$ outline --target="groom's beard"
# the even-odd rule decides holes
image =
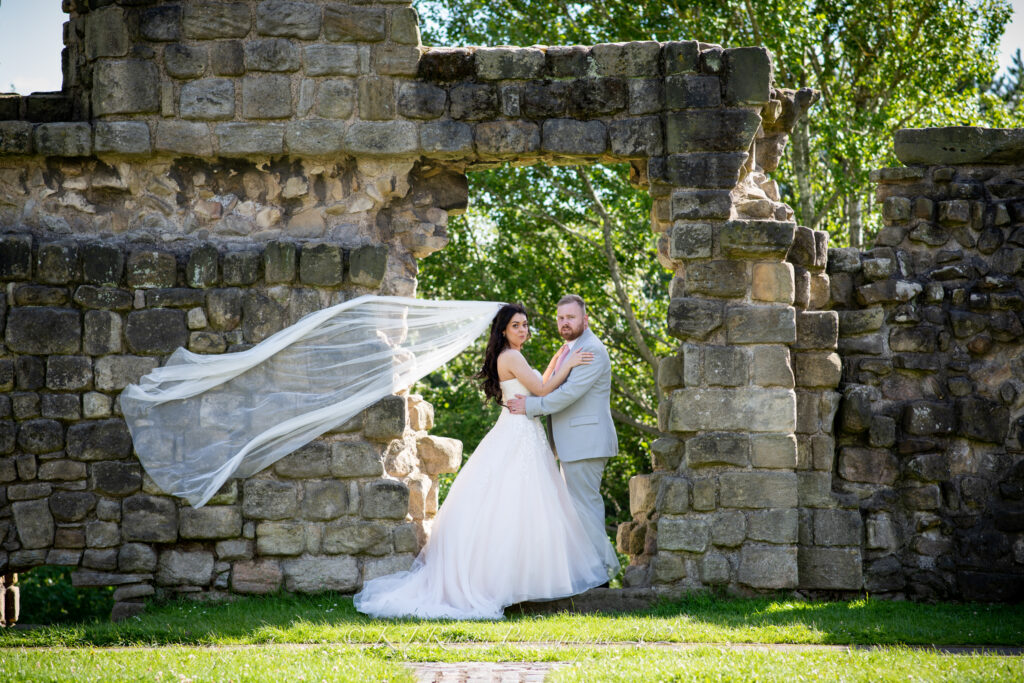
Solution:
[[[581,323],[579,327],[575,328],[567,325],[560,328],[559,332],[564,341],[570,342],[580,337],[585,329],[585,325]]]

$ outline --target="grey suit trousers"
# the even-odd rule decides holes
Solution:
[[[568,462],[561,462],[561,469],[570,495],[588,537],[601,554],[611,576],[617,574],[619,567],[617,558],[605,531],[605,508],[600,489],[604,468],[608,458],[592,458]]]

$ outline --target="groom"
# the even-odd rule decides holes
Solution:
[[[572,351],[582,350],[594,353],[593,362],[573,368],[567,380],[559,387],[545,397],[525,397],[518,395],[507,403],[510,412],[529,416],[550,415],[555,449],[568,490],[589,539],[602,554],[610,576],[614,576],[619,570],[618,560],[605,532],[604,519],[604,502],[600,492],[600,485],[606,461],[617,453],[617,438],[610,411],[611,366],[608,354],[603,344],[590,329],[584,301],[580,296],[571,294],[563,297],[557,304],[557,323],[560,335],[567,342],[560,350],[555,370]]]

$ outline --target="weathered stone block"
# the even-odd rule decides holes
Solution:
[[[753,299],[757,300],[790,304],[794,303],[795,291],[794,269],[791,263],[755,263],[752,268],[751,295]]]
[[[134,288],[173,287],[176,283],[176,261],[173,254],[160,251],[133,251],[127,261],[127,280],[128,286]]]
[[[662,477],[660,473],[635,475],[629,479],[630,514],[636,519],[642,521],[655,513],[657,496],[659,489],[659,482]]]
[[[353,554],[366,553],[374,555],[382,554],[391,551],[388,543],[389,529],[382,523],[355,521],[357,522],[343,522],[325,527],[323,542],[324,552],[331,554]]]
[[[123,531],[125,541],[168,543],[176,541],[178,534],[178,514],[177,507],[171,498],[137,494],[124,500],[122,509]]]
[[[214,564],[213,554],[208,551],[185,551],[176,549],[164,551],[160,556],[155,579],[158,585],[191,585],[204,586],[209,585],[212,579]]]
[[[55,526],[53,516],[45,499],[30,500],[11,503],[11,510],[22,549],[46,548],[52,545],[54,536]]]
[[[672,392],[668,425],[672,432],[719,431],[790,432],[794,431],[796,419],[796,399],[793,391],[784,389],[766,389],[755,387],[735,388],[686,388]]]
[[[686,289],[688,294],[700,294],[717,297],[728,298],[742,297],[747,292],[747,279],[746,264],[739,261],[720,261],[716,260],[689,264],[686,271]]]
[[[279,590],[283,579],[283,575],[279,563],[274,560],[261,559],[261,560],[234,563],[232,567],[231,584],[232,590],[245,594],[268,594]]]
[[[238,537],[242,532],[242,519],[241,512],[237,507],[221,506],[208,506],[198,509],[186,507],[181,509],[179,522],[180,526],[180,536],[184,539],[226,539]]]
[[[904,410],[903,421],[903,428],[909,434],[922,436],[951,433],[956,429],[957,421],[953,406],[946,404],[928,401],[916,401],[908,404]]]
[[[291,116],[293,112],[290,79],[284,75],[260,75],[245,77],[242,82],[242,100],[243,114],[246,118],[257,119],[268,119],[285,118]]]
[[[90,358],[82,356],[52,356],[47,359],[46,370],[46,387],[58,391],[78,391],[91,388],[92,382],[92,363]]]
[[[315,39],[319,36],[321,24],[321,10],[315,3],[301,2],[287,2],[272,0],[257,5],[255,14],[256,24],[256,30],[260,35],[288,37],[306,39]]]
[[[408,418],[405,398],[401,396],[387,396],[363,412],[364,426],[364,435],[368,438],[376,440],[387,440],[401,437],[408,424]]]
[[[734,220],[726,222],[719,234],[722,253],[735,257],[758,257],[783,259],[792,244],[796,226],[793,222],[764,220]]]
[[[803,387],[823,387],[832,388],[838,386],[841,376],[842,369],[839,355],[835,353],[813,352],[793,353],[796,385]]]
[[[799,586],[806,589],[829,590],[859,590],[863,589],[862,561],[859,549],[807,547],[801,547],[799,553]]]
[[[140,16],[140,29],[143,37],[151,41],[162,42],[178,40],[181,34],[181,7],[177,5],[163,5],[143,10]]]
[[[686,478],[665,476],[659,478],[655,509],[661,514],[685,514],[689,508],[689,483]]]
[[[672,193],[671,202],[671,219],[680,220],[724,219],[729,217],[732,209],[732,199],[729,191],[716,189],[704,189],[700,190],[677,190]]]
[[[830,349],[835,348],[842,323],[842,314],[835,311],[801,311],[796,316],[797,340],[793,347],[800,349]]]
[[[607,147],[607,133],[604,123],[597,121],[580,121],[572,119],[550,119],[543,122],[542,133],[542,150],[549,152],[570,155],[596,155],[603,154]]]
[[[220,123],[216,128],[216,133],[219,152],[224,155],[235,156],[282,154],[285,129],[284,124],[242,123]]]
[[[336,286],[342,284],[344,277],[344,254],[342,249],[337,245],[326,243],[315,243],[304,247],[301,252],[300,265],[300,278],[303,283],[320,286]]]
[[[860,512],[856,510],[823,509],[814,511],[814,542],[816,546],[861,546],[863,525]]]
[[[747,152],[736,152],[732,153],[704,153],[670,154],[665,159],[663,181],[676,186],[696,188],[721,188],[730,189],[736,185],[740,169],[747,158]]]
[[[682,557],[676,554],[665,552],[660,552],[651,559],[651,581],[656,584],[663,584],[672,583],[687,576],[686,564]]]
[[[687,109],[709,107],[719,107],[721,103],[721,82],[717,76],[680,74],[665,76],[665,104],[670,109]]]
[[[92,129],[89,123],[45,123],[35,127],[33,134],[36,153],[47,156],[59,156],[64,157],[87,156],[92,155]]]
[[[310,556],[284,561],[282,565],[285,581],[285,589],[292,592],[307,593],[316,593],[326,591],[350,592],[359,586],[359,570],[355,558],[345,555],[337,555],[328,557]]]
[[[460,440],[431,435],[427,435],[416,442],[418,456],[421,461],[424,472],[429,475],[435,475],[443,473],[453,473],[457,472],[462,463],[463,446]]]
[[[796,467],[797,453],[797,444],[795,436],[789,435],[764,434],[751,436],[751,450],[750,463],[754,468],[773,469],[791,469]]]
[[[750,461],[750,442],[746,435],[742,434],[716,433],[707,433],[686,440],[686,457],[687,465],[692,468],[713,465],[730,465],[742,467],[748,465]]]
[[[204,46],[195,46],[177,43],[166,46],[163,51],[164,64],[168,74],[176,78],[187,79],[200,77],[206,71],[207,51]]]
[[[290,242],[278,241],[270,241],[266,246],[263,252],[263,265],[265,281],[269,284],[284,283],[289,283],[294,281],[296,273],[297,253],[296,245]]]
[[[129,349],[136,354],[153,355],[169,353],[187,344],[188,336],[185,313],[180,310],[158,308],[130,312],[125,327],[125,336]]]
[[[85,525],[86,539],[86,544],[91,548],[111,548],[118,545],[121,539],[120,529],[116,523],[95,520],[89,522]]]
[[[92,464],[90,468],[92,489],[98,492],[114,496],[125,496],[135,493],[141,488],[142,482],[141,470],[138,464],[129,462],[109,461],[100,461]]]
[[[361,494],[361,514],[364,518],[377,519],[404,519],[409,509],[409,489],[405,484],[392,480],[379,480],[371,482],[364,487]]]
[[[896,480],[899,474],[899,465],[897,459],[887,450],[873,449],[848,446],[840,449],[838,468],[839,475],[848,481],[888,485],[892,485]]]
[[[64,432],[60,423],[54,420],[44,419],[37,419],[23,422],[18,430],[17,441],[19,447],[29,453],[41,454],[59,451],[64,445]]]
[[[383,122],[361,121],[350,125],[346,133],[344,145],[346,150],[354,154],[379,155],[384,156],[409,153],[417,150],[417,125],[407,121],[393,121]]]
[[[96,389],[102,391],[119,391],[129,384],[138,382],[141,377],[159,365],[158,359],[124,355],[113,355],[95,359],[94,365],[94,381]]]
[[[723,472],[719,477],[722,507],[757,508],[781,508],[796,507],[798,499],[797,494],[797,478],[794,473],[784,472],[770,472],[745,471],[741,472]]]
[[[704,339],[712,332],[722,325],[724,314],[724,305],[719,301],[696,298],[673,298],[670,303],[668,314],[668,327],[670,335],[682,339]]]
[[[685,442],[674,437],[662,437],[651,442],[651,452],[652,468],[656,471],[666,470],[673,471],[677,469],[685,454]]]
[[[743,152],[748,149],[760,123],[760,118],[758,114],[747,109],[729,109],[708,108],[704,109],[692,109],[667,113],[665,117],[666,152],[670,154],[696,152]]]
[[[598,74],[606,76],[637,77],[651,77],[659,75],[659,64],[661,45],[656,41],[637,41],[625,43],[612,43],[595,45],[590,49],[594,67]]]
[[[302,479],[308,478],[327,477],[330,473],[330,450],[328,444],[322,441],[313,441],[274,463],[274,472],[282,477]]]
[[[325,8],[323,20],[324,34],[327,39],[334,42],[349,43],[376,42],[385,40],[385,28],[386,10],[382,8],[370,8],[362,6],[333,5]]]
[[[241,324],[243,339],[248,342],[257,343],[285,327],[286,318],[284,308],[274,300],[254,290],[249,290],[244,293],[242,304],[242,320]]]
[[[726,311],[726,320],[727,336],[730,343],[742,344],[751,343],[793,343],[796,339],[795,310],[789,306],[753,306],[740,305],[729,307]]]
[[[159,107],[159,75],[156,67],[150,60],[126,59],[124,60],[99,60],[93,69],[92,106],[94,115],[99,116],[113,114],[148,113],[157,111]]]
[[[233,118],[235,111],[235,89],[233,80],[223,78],[210,78],[187,82],[181,89],[179,104],[180,115],[187,119],[216,120]]]
[[[473,128],[468,124],[451,121],[442,121],[420,125],[420,138],[419,145],[425,153],[439,157],[457,157],[471,152],[473,148]],[[539,148],[539,135],[538,133],[537,147]]]
[[[723,96],[727,104],[759,105],[769,102],[773,75],[773,69],[770,55],[767,49],[762,47],[744,47],[724,50],[723,66]]]
[[[300,522],[286,521],[284,522],[260,522],[256,528],[257,552],[262,555],[286,555],[293,556],[301,554],[306,548],[305,526]]]
[[[345,513],[348,507],[348,487],[347,483],[335,481],[314,481],[305,483],[302,505],[302,514],[303,518],[312,520],[323,521],[334,519]]]
[[[670,230],[669,257],[673,259],[693,259],[710,257],[712,245],[712,226],[708,223],[696,223],[681,221],[676,221]]]
[[[711,541],[713,545],[721,547],[735,547],[741,544],[746,536],[746,520],[743,512],[736,510],[720,511],[714,514],[711,523]]]
[[[155,147],[156,151],[205,156],[212,156],[213,148],[210,132],[208,127],[205,123],[172,120],[162,120],[156,123],[156,134]]]
[[[753,588],[762,589],[779,589],[796,588],[798,584],[798,553],[796,547],[780,547],[747,545],[741,549],[738,576],[739,582]]]
[[[79,352],[82,329],[80,314],[74,309],[28,306],[19,306],[8,311],[5,338],[9,350],[21,353],[38,354],[65,354]]]
[[[1009,413],[1007,408],[996,403],[979,397],[974,396],[961,399],[957,401],[958,426],[958,433],[968,438],[989,443],[1002,443],[1006,437],[1009,425]]]
[[[14,154],[27,155],[32,153],[33,146],[32,125],[29,121],[11,121],[5,120],[0,122],[0,152],[7,154]]]
[[[298,512],[297,490],[294,484],[269,480],[255,479],[250,479],[245,482],[243,492],[243,513],[247,518],[277,520],[286,519],[296,516]]]
[[[247,35],[251,27],[251,17],[248,3],[238,2],[206,2],[202,3],[187,3],[183,9],[183,30],[186,37],[194,39],[204,40],[224,38],[240,38]]]
[[[147,155],[152,151],[149,126],[145,122],[123,121],[99,121],[94,124],[94,149],[97,154]]]
[[[678,519],[663,517],[658,520],[657,529],[658,550],[677,550],[702,553],[707,549],[710,539],[710,528],[708,522],[703,519]]]
[[[535,124],[517,121],[498,121],[478,124],[475,128],[476,150],[483,156],[501,156],[525,154],[539,150],[541,137],[539,128]]]
[[[580,78],[568,83],[568,88],[566,96],[569,116],[579,119],[591,118],[595,116],[613,114],[626,108],[628,104],[628,88],[625,81],[620,78]]]
[[[681,73],[694,73],[699,69],[698,62],[700,50],[698,41],[673,41],[662,44],[661,57],[665,75],[671,75]]]
[[[313,120],[287,122],[285,138],[289,151],[295,154],[312,155],[327,155],[340,153],[344,147],[344,140],[347,124],[339,121]]]
[[[317,44],[305,46],[303,55],[306,73],[311,76],[335,76],[339,75],[350,76],[359,75],[358,47],[354,45],[331,45]]]
[[[545,56],[543,51],[535,48],[513,47],[494,47],[492,48],[478,48],[475,53],[476,73],[480,79],[489,80],[527,79],[540,77],[545,65]]]
[[[96,503],[96,495],[90,492],[66,491],[59,491],[50,496],[48,502],[49,508],[56,520],[60,522],[74,522],[83,520],[88,514],[94,510]]]
[[[777,544],[792,544],[797,542],[799,517],[797,509],[790,508],[788,509],[761,510],[748,513],[747,520],[747,538],[751,540]]]

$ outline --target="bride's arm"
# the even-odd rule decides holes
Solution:
[[[560,354],[562,346],[553,355],[548,365],[543,374],[542,379],[546,382],[550,377],[554,370],[555,365]]]
[[[546,381],[539,378],[521,353],[513,350],[506,350],[498,357],[498,366],[499,372],[506,370],[519,380],[530,393],[536,396],[545,396],[563,383],[568,376],[571,369],[577,365],[589,363],[592,358],[591,352],[577,351],[569,355],[556,373]]]

